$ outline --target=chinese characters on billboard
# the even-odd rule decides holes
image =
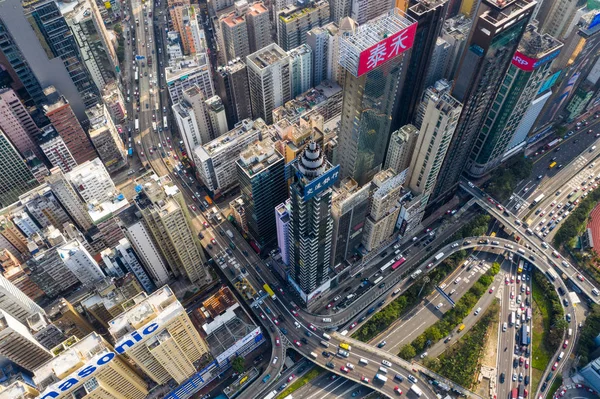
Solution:
[[[399,55],[412,47],[414,42],[417,24],[415,23],[408,27],[390,36],[361,52],[359,56],[359,63],[357,76],[360,76],[372,70],[378,66]]]
[[[340,166],[336,164],[336,166],[330,169],[322,175],[306,184],[304,188],[304,201],[308,201],[313,197],[326,189],[332,186],[338,179]]]

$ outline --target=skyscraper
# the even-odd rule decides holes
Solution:
[[[348,6],[344,5],[340,7],[343,11],[340,16],[341,18],[349,16],[360,25],[362,25],[390,11],[395,5],[396,1],[384,0],[344,0],[350,3],[349,7],[350,15],[344,14]],[[335,17],[337,17],[337,11]],[[338,22],[335,19],[334,22]]]
[[[34,29],[42,35],[39,39],[44,39],[44,44],[54,57],[59,57],[63,62],[86,107],[90,107],[98,103],[100,96],[99,89],[94,82],[88,70],[84,64],[77,42],[70,28],[57,5],[54,1],[42,0],[35,2],[29,3],[26,11],[30,17],[29,20],[33,25],[35,23]]]
[[[276,226],[274,208],[287,198],[287,183],[284,168],[285,164],[283,156],[274,148],[272,140],[264,140],[252,144],[244,151],[240,153],[240,158],[236,162],[237,173],[246,216],[248,230],[261,250],[272,244],[276,238]]]
[[[389,144],[385,162],[384,169],[391,169],[396,173],[400,173],[410,166],[411,159],[419,133],[418,129],[414,126],[409,124],[401,127],[400,129],[392,133]]]
[[[245,119],[252,117],[251,101],[248,80],[248,75],[246,67],[245,60],[236,60],[230,62],[224,66],[219,66],[215,75],[215,79],[219,97],[222,99],[227,119],[228,127],[230,130],[234,128],[235,124]]]
[[[4,276],[0,276],[0,308],[21,323],[27,324],[27,318],[37,313],[45,314],[44,310],[6,278]]]
[[[67,173],[77,166],[77,163],[71,152],[62,138],[50,124],[42,129],[43,133],[38,140],[39,148],[41,149],[48,160],[53,167],[58,167],[63,173]]]
[[[250,55],[246,59],[252,108],[254,118],[261,118],[269,124],[273,122],[272,113],[273,109],[282,105],[291,99],[291,91],[289,58],[288,54],[276,44],[274,43]]]
[[[238,57],[243,58],[250,54],[250,49],[247,24],[245,14],[248,8],[248,2],[245,0],[240,0],[235,3],[235,10],[228,14],[220,18],[220,28],[222,33],[224,49],[227,61],[231,61]]]
[[[332,167],[325,158],[320,147],[312,140],[293,164],[293,171],[294,181],[290,189],[290,205],[288,230],[289,240],[289,274],[291,281],[307,306],[318,291],[323,291],[329,282],[329,267],[331,260],[331,254],[333,223],[331,212],[332,191],[331,187],[337,180],[339,173],[339,167]]]
[[[536,18],[539,22],[539,32],[543,34],[547,34],[558,39],[563,39],[566,30],[575,16],[578,9],[586,5],[586,1],[582,0],[573,0],[553,1],[545,0],[540,6]]]
[[[4,88],[0,90],[0,127],[23,157],[25,157],[28,151],[33,152],[38,158],[42,158],[42,153],[37,145],[35,145],[35,140],[39,134],[39,129],[36,125],[16,94],[12,89]]]
[[[0,308],[0,355],[7,358],[27,370],[32,371],[45,362],[52,358],[52,354],[37,341],[30,333],[28,327],[13,317],[7,312]]]
[[[75,191],[69,181],[58,167],[51,168],[50,175],[46,179],[54,194],[70,216],[74,219],[75,223],[84,231],[89,229],[92,225],[91,219],[86,209],[85,204]]]
[[[57,251],[60,257],[67,267],[77,278],[81,283],[90,288],[92,288],[103,279],[105,275],[98,265],[81,243],[76,240],[72,240],[57,248]]]
[[[504,160],[519,125],[544,82],[550,74],[553,59],[557,57],[563,45],[560,41],[547,34],[541,34],[537,32],[535,26],[529,25],[519,44],[518,49],[511,64],[502,80],[502,89],[498,91],[494,100],[494,108],[488,112],[482,129],[471,154],[472,162],[468,171],[470,175],[478,177],[482,176],[500,164]],[[523,138],[517,144],[522,144]]]
[[[78,164],[91,160],[97,157],[96,152],[73,111],[70,104],[65,97],[61,95],[53,88],[48,88],[44,91],[48,99],[48,103],[44,107],[44,113],[63,140]]]
[[[433,87],[427,89],[423,103],[425,110],[423,120],[410,163],[408,183],[408,187],[416,194],[423,194],[423,202],[428,201],[429,196],[435,185],[441,167],[454,134],[462,108],[461,104],[446,91],[439,92]]]
[[[249,6],[248,11],[246,14],[246,18],[248,30],[248,36],[250,48],[250,53],[253,53],[265,47],[272,42],[270,31],[271,27],[269,12],[265,5],[261,2],[255,2]]]
[[[16,149],[4,133],[0,128],[0,208],[5,207],[18,200],[20,195],[34,188],[39,184]]]
[[[467,43],[467,50],[464,52],[451,95],[464,106],[452,141],[437,179],[433,197],[441,199],[454,191],[461,175],[466,169],[470,154],[481,129],[486,114],[492,105],[494,98],[502,83],[502,78],[510,64],[535,5],[534,0],[517,0],[510,2],[497,2],[493,0],[482,0]]]
[[[313,75],[313,66],[312,49],[306,44],[302,45],[289,51],[288,52],[290,67],[291,93],[292,99],[310,89],[312,87]]]
[[[89,121],[90,126],[88,133],[91,140],[108,172],[111,173],[127,166],[127,150],[111,117],[105,104],[99,104],[86,111]]]
[[[277,16],[277,21],[278,45],[286,51],[290,50],[306,43],[306,36],[308,31],[315,27],[324,25],[328,23],[330,17],[329,2],[325,0],[317,0],[301,4],[288,6],[281,10]]]
[[[438,38],[443,27],[448,4],[447,0],[420,1],[408,8],[407,15],[416,21],[417,27],[404,83],[399,100],[398,110],[394,118],[392,129],[396,129],[409,123],[414,123],[414,117],[422,95],[427,74]]]
[[[399,10],[395,9],[380,17],[361,26],[352,34],[341,38],[340,63],[346,70],[342,111],[339,136],[340,174],[342,178],[351,177],[361,186],[372,179],[375,174],[381,170],[391,132],[392,115],[396,107],[398,94],[406,72],[404,65],[404,52],[411,48],[415,35],[416,24],[413,20],[405,16]]]

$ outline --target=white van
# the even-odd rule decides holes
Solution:
[[[330,318],[324,318],[321,320],[325,323],[329,323],[333,320]]]
[[[596,146],[592,146],[589,151],[590,153],[594,151],[596,148]]]
[[[366,366],[369,363],[368,360],[364,359],[365,358],[360,358],[359,363]]]
[[[348,330],[345,330],[341,332],[342,337],[343,336],[346,336],[348,334]]]
[[[572,335],[572,330],[570,327],[568,330],[568,337],[571,337]]]
[[[478,307],[474,313],[475,316],[477,316],[481,311],[482,310],[481,307]]]
[[[314,352],[310,352],[310,354],[313,359],[317,359],[317,354]]]
[[[592,292],[595,296],[599,296],[600,295],[600,291],[596,288],[595,287],[592,291]]]
[[[563,358],[564,354],[564,353],[565,352],[561,351],[557,358],[558,362],[559,361]]]
[[[381,361],[381,363],[387,367],[390,367],[391,369],[392,365],[391,362],[388,362],[390,361],[384,359],[384,360]]]
[[[322,335],[324,339],[325,338],[326,340],[330,340],[331,338],[331,336],[326,333],[322,333],[324,334]]]
[[[385,374],[387,374],[387,369],[384,367],[379,367],[379,372]]]

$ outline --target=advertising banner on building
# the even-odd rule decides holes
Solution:
[[[401,30],[366,49],[360,53],[359,58],[358,71],[357,76],[360,76],[374,69],[378,66],[396,57],[412,47],[414,42],[417,24],[415,23]]]

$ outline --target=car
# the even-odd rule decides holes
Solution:
[[[433,267],[433,262],[429,263],[426,267],[427,269],[431,269],[429,268]]]
[[[346,366],[348,369],[353,370],[354,370],[354,365],[351,363],[347,363]]]
[[[205,221],[202,222],[202,223],[205,228],[208,228],[209,226],[209,224]]]
[[[298,316],[298,312],[294,309],[291,310],[291,311],[293,315],[297,317]]]
[[[510,280],[511,283],[514,283],[515,279],[514,275],[511,275]]]
[[[358,396],[361,392],[360,388],[359,390],[357,390],[352,393],[352,397],[354,397]]]
[[[330,353],[327,351],[322,351],[322,356],[326,358],[329,358],[330,357]]]
[[[397,385],[396,387],[395,385],[394,390],[398,395],[402,395],[403,392],[402,391]]]
[[[558,362],[555,362],[552,367],[552,371],[555,371],[558,367]]]
[[[288,382],[291,382],[295,377],[294,373],[293,375],[292,373],[287,379]]]
[[[563,349],[566,349],[568,347],[569,341],[567,340],[565,340],[563,344]]]
[[[302,345],[302,343],[300,341],[296,340],[294,340],[294,344],[298,347],[301,347]]]
[[[326,307],[326,309],[330,309],[333,305],[333,302],[329,303]]]
[[[522,382],[523,380],[523,378],[524,376],[522,372],[520,373],[519,374],[519,382]]]
[[[350,330],[356,327],[357,323],[355,322],[354,322],[349,326],[349,330]]]
[[[314,332],[318,331],[317,330],[317,329],[314,325],[310,324],[308,326],[309,330],[310,329]]]
[[[361,376],[361,381],[366,384],[368,384],[370,380],[366,376],[362,375],[364,376]]]
[[[585,278],[580,274],[578,274],[577,277],[579,280],[583,282],[584,280],[585,282]]]
[[[280,346],[281,343],[279,338],[277,337],[275,340],[276,346]]]
[[[308,345],[308,341],[307,339],[303,337],[302,339],[301,337],[301,342],[306,345],[307,343]],[[305,332],[309,334],[311,333]]]
[[[489,292],[490,294],[494,292],[495,288],[495,286],[492,286],[489,290]]]
[[[213,238],[211,238],[211,243],[214,245],[218,244],[217,243],[215,239]]]
[[[341,366],[340,369],[340,371],[347,373],[349,372],[349,369],[345,366]]]
[[[513,357],[513,368],[514,368],[518,367],[519,361],[519,359],[515,357],[514,359]]]
[[[209,249],[213,249],[213,246],[211,244],[207,244],[207,246]]]
[[[505,374],[504,372],[502,373],[501,374],[499,379],[500,383],[504,383],[505,379]]]
[[[278,326],[279,324],[279,322],[277,318],[273,318],[272,320],[274,324]]]
[[[517,376],[516,372],[514,373],[513,373],[512,377],[512,381],[516,381],[517,380]]]
[[[263,320],[266,320],[266,317],[265,316],[261,311],[260,316]]]
[[[508,276],[505,276],[505,284],[508,285],[510,283],[509,278]]]
[[[378,345],[377,344],[378,348],[382,348],[388,343],[385,340],[381,341]]]
[[[198,234],[199,239],[203,239],[204,237],[204,236],[201,232],[199,233]]]
[[[326,366],[332,369],[335,367],[334,363],[330,361],[330,362],[327,363]]]

